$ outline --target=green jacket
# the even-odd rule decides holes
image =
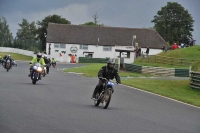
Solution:
[[[56,62],[55,58],[54,61],[52,58],[51,63],[54,62]]]
[[[34,57],[31,62],[30,66],[33,66],[34,63],[39,63],[44,67],[45,63],[43,58],[40,59],[39,62],[37,61],[37,57]]]

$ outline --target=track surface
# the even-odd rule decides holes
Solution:
[[[50,68],[50,74],[45,77],[35,85],[31,84],[31,80],[28,76],[29,66],[28,62],[18,62],[18,66],[13,68],[8,72],[2,67],[0,67],[0,133],[95,133],[93,132],[100,133],[200,133],[200,109],[147,93],[119,85],[115,85],[115,91],[112,97],[109,107],[105,110],[101,106],[95,107],[92,100],[90,99],[94,88],[98,81],[97,78],[92,78],[82,77],[81,75],[65,73],[57,70],[56,68]],[[58,69],[80,66],[77,64],[57,64]]]

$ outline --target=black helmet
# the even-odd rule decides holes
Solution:
[[[38,60],[41,59],[42,55],[41,53],[37,53],[37,58]]]
[[[115,59],[111,59],[111,57],[107,62],[108,69],[109,68],[113,68],[115,64]]]

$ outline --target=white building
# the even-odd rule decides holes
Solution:
[[[141,28],[142,29],[128,28],[107,27],[95,26],[73,25],[65,24],[61,24],[49,23],[47,31],[46,46],[46,52],[50,58],[54,57],[57,61],[64,62],[71,62],[71,55],[73,54],[77,56],[77,62],[79,57],[85,57],[89,56],[93,58],[112,58],[123,57],[125,63],[134,63],[134,56],[135,52],[133,50],[136,43],[140,46],[143,52],[145,52],[148,45],[150,49],[149,55],[154,55],[161,52],[161,48],[165,45],[166,47],[166,43],[162,37],[154,30]],[[136,39],[132,39],[134,35],[136,35]]]

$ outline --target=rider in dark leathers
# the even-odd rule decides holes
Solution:
[[[105,78],[109,80],[109,79],[113,79],[115,78],[118,84],[121,84],[120,76],[118,75],[118,71],[114,68],[115,62],[115,60],[113,59],[109,59],[107,62],[107,66],[103,66],[98,73],[99,82],[94,91],[92,97],[92,99],[96,99],[95,96],[96,98],[96,94],[103,86],[104,81],[100,78]]]
[[[12,69],[12,62],[13,60],[9,54],[6,58],[4,55],[5,59],[4,68],[6,68],[7,61],[10,60],[11,66],[10,64],[10,69]]]
[[[47,55],[44,55],[44,61],[46,65],[47,73],[48,75],[49,73],[49,69],[51,61],[47,58]]]

